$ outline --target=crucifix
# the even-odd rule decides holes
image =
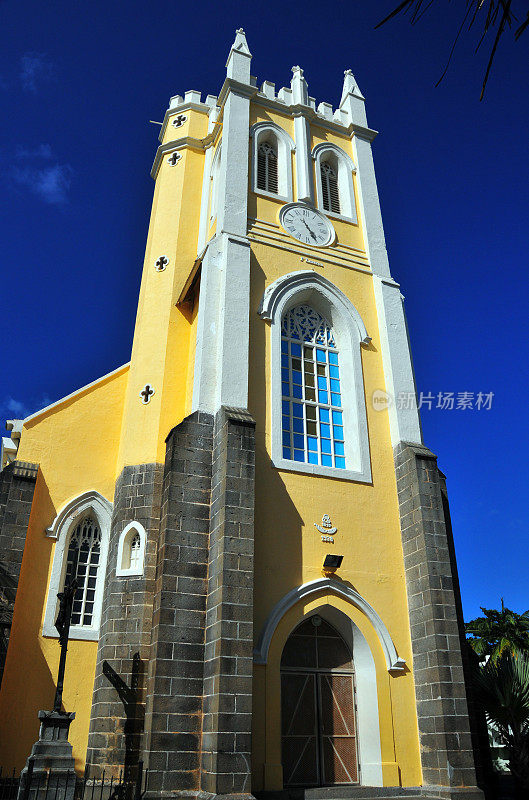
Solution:
[[[176,165],[177,161],[182,157],[175,151],[168,157],[167,162],[172,166]]]
[[[142,402],[145,404],[149,403],[150,399],[154,395],[155,391],[150,384],[146,384],[143,390],[139,394],[142,399]]]
[[[59,610],[55,625],[59,635],[59,643],[61,647],[61,651],[53,712],[61,713],[66,658],[71,618],[73,602],[78,586],[77,580],[75,577],[57,596],[60,602]]]
[[[172,123],[175,128],[182,126],[187,119],[188,118],[184,115],[178,115],[173,121]]]

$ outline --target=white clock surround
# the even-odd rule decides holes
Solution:
[[[336,235],[333,225],[324,214],[305,203],[288,203],[281,208],[279,214],[279,221],[284,230],[291,236],[306,245],[317,247],[328,247],[334,243]]]

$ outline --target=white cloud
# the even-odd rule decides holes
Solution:
[[[19,416],[23,418],[23,417],[27,416],[27,409],[24,403],[11,397],[8,397],[5,403],[5,406],[7,411]]]
[[[56,205],[65,205],[68,201],[68,191],[70,187],[73,170],[69,164],[55,164],[39,167],[35,166],[17,167],[13,168],[12,175],[15,182],[20,186],[26,187],[33,193],[49,204]]]
[[[48,159],[52,159],[52,153],[51,146],[46,143],[41,143],[34,148],[27,149],[22,147],[18,147],[16,153],[16,159],[32,159],[37,158]]]
[[[22,56],[20,63],[20,78],[23,88],[31,92],[36,92],[38,83],[48,82],[55,77],[55,71],[54,66],[45,53],[29,52]]]

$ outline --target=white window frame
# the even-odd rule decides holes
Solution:
[[[98,641],[107,564],[112,510],[112,504],[97,491],[91,490],[70,500],[62,508],[50,527],[46,530],[46,535],[56,541],[43,622],[42,635],[46,637],[59,638],[55,625],[58,609],[57,593],[61,591],[66,572],[68,548],[71,535],[75,528],[86,516],[93,515],[101,531],[100,558],[96,586],[92,622],[92,626],[70,626],[70,639]]]
[[[312,158],[315,162],[316,196],[318,209],[328,217],[358,224],[353,175],[357,170],[352,158],[338,146],[328,143],[319,143],[312,151]],[[338,191],[340,203],[340,214],[325,209],[323,205],[323,194],[321,176],[321,164],[327,159],[337,171],[338,185]]]
[[[361,345],[368,345],[371,340],[359,313],[350,301],[335,285],[314,271],[304,270],[285,275],[269,286],[265,292],[259,311],[262,318],[271,322],[270,338],[271,356],[271,421],[271,460],[275,467],[291,471],[367,483],[372,481],[361,351]],[[300,304],[310,305],[326,319],[333,329],[339,354],[340,376],[344,414],[344,429],[346,469],[316,465],[284,459],[282,449],[281,331],[283,315],[293,307]]]
[[[144,572],[144,561],[146,545],[146,532],[143,526],[138,521],[133,521],[128,524],[121,533],[118,543],[116,577],[142,576]],[[140,535],[140,540],[139,563],[137,567],[123,567],[123,560],[127,553],[126,548],[129,548],[136,532]]]
[[[292,163],[291,153],[296,150],[294,142],[287,132],[277,124],[270,122],[260,122],[253,125],[250,130],[250,137],[252,144],[252,154],[251,187],[253,192],[259,195],[284,202],[291,202],[293,198]],[[268,192],[258,187],[257,179],[258,171],[258,150],[260,143],[267,141],[271,143],[277,151],[278,185],[278,194]]]

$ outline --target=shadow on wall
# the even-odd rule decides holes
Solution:
[[[44,530],[56,513],[43,474],[39,470],[21,569],[5,667],[0,695],[0,762],[4,772],[14,769],[18,772],[23,768],[32,746],[38,737],[39,728],[38,711],[52,709],[55,693],[55,675],[51,672],[60,657],[58,640],[52,640],[57,650],[53,653],[51,669],[43,650],[42,641],[39,637],[46,598],[48,576],[54,541],[44,536]],[[68,664],[67,660],[65,686],[68,687]]]

